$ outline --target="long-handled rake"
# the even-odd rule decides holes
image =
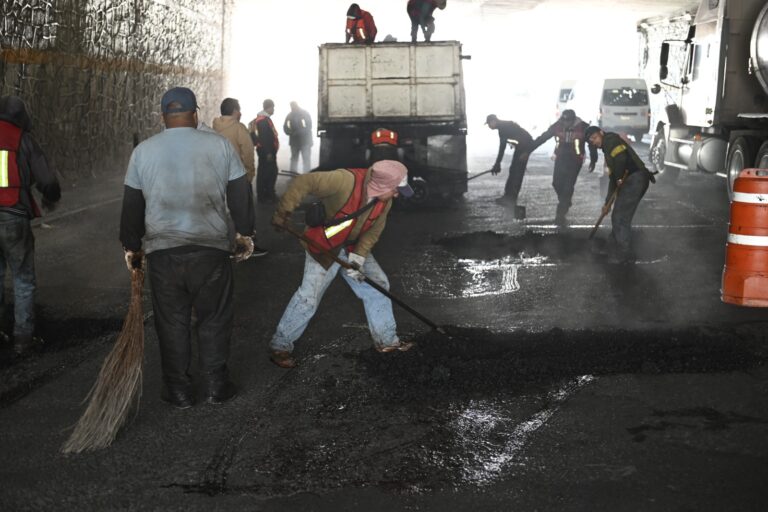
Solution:
[[[108,447],[112,443],[121,427],[125,422],[133,403],[139,404],[142,385],[142,368],[144,353],[144,336],[142,306],[142,293],[144,277],[144,270],[140,268],[133,270],[131,278],[131,297],[129,309],[115,344],[103,363],[97,379],[87,396],[88,406],[76,425],[71,435],[61,448],[62,453],[79,453]]]

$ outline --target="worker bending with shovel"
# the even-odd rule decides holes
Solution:
[[[612,222],[612,231],[608,241],[606,253],[611,263],[631,264],[636,261],[631,242],[631,223],[640,201],[646,193],[650,182],[656,182],[654,177],[631,146],[616,133],[606,132],[595,126],[590,126],[585,130],[585,135],[590,145],[602,149],[610,181],[600,220],[610,212],[613,205]]]
[[[302,283],[291,299],[278,325],[270,344],[270,360],[284,368],[293,368],[297,364],[292,354],[295,342],[302,334],[316,311],[322,297],[341,267],[340,262],[349,261],[349,265],[341,275],[355,294],[363,301],[368,323],[376,350],[380,352],[406,351],[413,343],[401,341],[397,335],[391,299],[363,281],[367,278],[387,289],[389,285],[387,277],[371,253],[383,230],[394,198],[401,194],[407,198],[414,193],[407,182],[407,168],[399,162],[391,160],[380,160],[367,169],[342,169],[326,172],[317,172],[299,176],[294,179],[280,200],[272,221],[276,227],[284,229],[301,238],[306,254]],[[303,199],[310,194],[320,199],[307,210],[307,226],[302,236],[290,227],[290,215]]]

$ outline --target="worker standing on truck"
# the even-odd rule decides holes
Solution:
[[[514,152],[503,196],[496,201],[512,208],[516,206],[528,160],[527,147],[533,142],[530,134],[516,123],[512,121],[499,120],[495,114],[487,115],[486,123],[491,130],[498,130],[500,143],[496,161],[491,170],[494,175],[500,173],[502,160],[507,145],[514,148]]]
[[[377,29],[372,15],[368,12],[361,9],[357,3],[352,3],[347,11],[346,30],[346,43],[352,42],[356,44],[372,44],[375,40]]]
[[[276,201],[275,185],[278,173],[276,157],[279,146],[278,134],[270,117],[274,114],[274,101],[266,98],[263,102],[263,109],[249,124],[250,134],[256,148],[258,159],[256,182],[257,199],[259,203]]]
[[[639,203],[649,187],[650,182],[656,182],[654,177],[631,146],[616,133],[602,131],[599,127],[591,126],[584,132],[591,147],[602,148],[610,180],[608,190],[602,212],[605,216],[611,209],[611,200],[615,194],[611,219],[612,223],[612,230],[609,240],[607,253],[611,261],[617,263],[634,263],[635,257],[631,245],[631,223]]]
[[[443,9],[446,7],[447,0],[408,0],[407,5],[407,12],[411,21],[411,43],[417,42],[417,36],[419,27],[421,27],[426,42],[430,42],[431,37],[435,30],[433,13],[436,8]]]
[[[554,136],[556,141],[555,153],[555,163],[552,184],[558,198],[558,202],[555,219],[555,224],[562,227],[567,225],[566,215],[570,207],[576,181],[585,158],[585,146],[586,138],[585,131],[589,125],[576,116],[575,111],[566,108],[558,120],[536,139],[532,143],[527,152],[532,152],[547,140]],[[597,149],[593,146],[589,145],[590,157],[589,171],[593,173],[597,160]]]
[[[407,169],[401,162],[383,159],[369,168],[345,169],[301,175],[292,180],[277,208],[272,221],[275,226],[285,226],[290,220],[290,215],[306,196],[311,194],[321,200],[317,207],[320,222],[304,230],[304,236],[314,244],[303,244],[306,250],[304,270],[302,283],[291,299],[278,325],[270,344],[272,362],[284,368],[293,368],[297,364],[292,354],[295,341],[301,336],[315,312],[323,295],[341,267],[327,253],[317,248],[322,247],[357,266],[357,270],[349,268],[341,275],[355,294],[363,301],[370,331],[377,352],[406,351],[413,345],[398,338],[390,299],[363,281],[366,276],[388,289],[389,285],[387,277],[370,252],[383,231],[393,198],[401,194],[407,197],[413,193],[407,182]]]

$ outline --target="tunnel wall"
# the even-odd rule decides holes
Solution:
[[[55,167],[66,180],[108,172],[123,172],[135,138],[142,140],[161,130],[159,103],[164,90],[172,86],[188,86],[196,93],[202,119],[210,119],[218,110],[223,86],[224,36],[231,7],[227,0],[2,0],[0,35],[2,58],[0,62],[0,91],[3,95],[14,94],[25,98],[33,120],[33,131]]]

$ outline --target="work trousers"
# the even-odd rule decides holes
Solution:
[[[303,171],[305,174],[311,170],[311,145],[290,145],[291,152],[290,171],[294,172],[298,171],[298,165],[299,157],[301,155]]]
[[[529,155],[521,156],[521,152],[516,148],[509,169],[509,175],[505,185],[504,195],[509,197],[516,202],[518,198],[527,166]]]
[[[214,249],[202,249],[189,252],[178,253],[167,251],[152,252],[148,256],[148,271],[151,287],[155,324],[159,341],[164,383],[170,387],[185,389],[191,382],[189,370],[191,361],[191,317],[193,307],[197,317],[198,350],[200,371],[209,383],[222,381],[228,378],[227,365],[233,321],[233,289],[232,264],[228,253]]]
[[[583,158],[573,153],[564,153],[556,157],[552,184],[558,197],[558,201],[556,217],[560,219],[565,217],[572,203],[572,198],[577,178],[583,163]]]
[[[13,282],[14,298],[14,327],[13,331],[15,338],[31,336],[34,330],[34,298],[36,286],[34,259],[34,239],[29,218],[5,212],[0,212],[0,305],[4,305],[4,282],[6,266],[10,268]]]
[[[632,220],[640,201],[648,189],[650,181],[649,174],[644,171],[638,171],[629,175],[624,181],[618,193],[614,204],[611,218],[612,224],[612,230],[609,244],[617,257],[624,260],[634,259],[631,242],[631,228]]]
[[[434,19],[430,17],[421,24],[418,17],[411,17],[411,21],[412,25],[411,30],[411,40],[413,43],[417,42],[417,36],[419,27],[421,27],[423,32],[425,41],[430,42],[432,34],[434,33],[435,28]]]
[[[340,265],[336,262],[327,270],[307,253],[305,259],[305,265],[302,283],[291,299],[278,325],[270,344],[271,349],[292,352],[294,347],[294,343],[303,333],[312,317],[313,317],[326,290],[340,269]],[[342,277],[358,298],[362,299],[372,339],[377,346],[397,345],[399,341],[396,332],[396,325],[390,299],[366,283],[350,278],[343,269]],[[389,283],[386,275],[372,255],[366,257],[362,270],[364,274],[378,284],[388,290]],[[339,257],[347,260],[347,252],[342,250]]]
[[[256,183],[257,201],[262,202],[271,201],[276,199],[275,187],[278,171],[276,159],[276,154],[259,149],[257,150],[258,160]]]

